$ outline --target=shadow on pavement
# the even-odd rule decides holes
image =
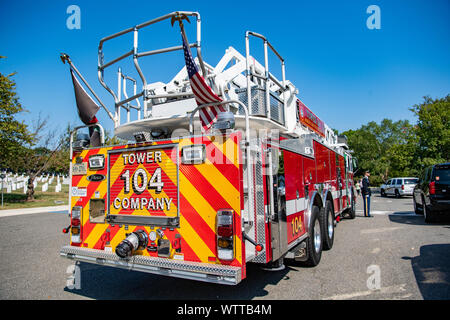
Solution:
[[[391,222],[404,224],[415,225],[431,226],[440,225],[450,225],[450,221],[447,217],[447,219],[441,218],[440,221],[431,223],[426,223],[424,220],[424,216],[422,215],[414,215],[412,211],[399,211],[389,215],[389,219]]]
[[[158,300],[162,299],[205,300],[225,299],[236,300],[249,300],[255,297],[264,297],[269,293],[264,289],[268,285],[276,285],[281,281],[289,279],[288,272],[297,270],[286,265],[284,270],[273,272],[261,270],[259,266],[250,264],[247,268],[247,278],[236,286],[222,285],[156,275],[152,274],[96,265],[87,263],[80,263],[81,284],[80,289],[69,289],[65,286],[64,291],[90,298],[104,300],[138,299]]]
[[[420,247],[420,255],[415,257],[403,257],[404,260],[411,260],[412,268],[419,288],[424,300],[435,300],[439,299],[446,300],[450,299],[450,244],[433,244]]]

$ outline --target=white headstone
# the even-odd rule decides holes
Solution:
[[[46,192],[48,189],[48,183],[44,183],[42,186],[42,192]]]

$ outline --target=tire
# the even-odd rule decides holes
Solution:
[[[386,197],[387,196],[384,189],[381,189],[380,191],[381,197]]]
[[[324,241],[323,242],[323,250],[329,250],[333,247],[335,230],[335,223],[334,212],[333,207],[331,201],[327,200],[326,203],[324,211],[324,223],[322,232]]]
[[[323,246],[322,232],[324,223],[323,219],[323,215],[320,214],[320,210],[317,206],[313,206],[311,214],[311,228],[308,237],[306,241],[306,246],[308,257],[306,261],[301,264],[309,267],[314,267],[318,265],[321,259],[322,252]]]
[[[400,198],[401,197],[399,192],[398,189],[395,189],[395,196],[396,198]]]
[[[348,218],[351,219],[355,219],[356,215],[356,208],[355,199],[356,198],[352,197],[351,204],[351,206],[348,212]]]
[[[422,204],[424,219],[426,223],[430,223],[435,221],[435,218],[433,214],[432,210],[429,209],[426,204],[424,200],[425,199],[421,199],[423,200]]]
[[[423,211],[419,210],[419,208],[416,202],[414,195],[413,196],[413,202],[414,208],[414,212],[419,215],[423,215]]]

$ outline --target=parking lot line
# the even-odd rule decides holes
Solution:
[[[384,228],[380,228],[368,229],[364,229],[359,232],[362,234],[367,234],[378,233],[382,232],[391,231],[399,229],[401,229],[404,227],[386,227]]]
[[[405,292],[406,290],[405,288],[406,284],[399,284],[401,285],[397,285],[381,288],[378,290],[370,290],[350,293],[346,294],[342,294],[336,295],[326,298],[323,299],[325,300],[345,300],[355,298],[372,295],[373,294],[392,294]]]
[[[69,208],[66,204],[63,206],[39,207],[37,208],[15,209],[1,210],[0,213],[0,218],[3,217],[32,214],[39,213],[53,213],[62,212],[67,213]]]
[[[376,210],[372,210],[371,209],[370,214],[378,215],[382,215],[391,214],[395,212],[393,211],[386,211]],[[364,213],[364,211],[362,210],[356,210],[356,213]]]

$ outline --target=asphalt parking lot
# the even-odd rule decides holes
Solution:
[[[343,219],[336,228],[334,248],[324,252],[320,264],[314,268],[302,267],[291,261],[286,261],[286,269],[276,272],[263,271],[258,265],[249,265],[246,279],[236,286],[225,286],[166,277],[82,263],[80,267],[81,280],[79,289],[66,288],[70,267],[74,263],[59,256],[59,249],[68,243],[68,236],[60,232],[68,223],[67,212],[25,214],[12,216],[0,216],[0,300],[19,299],[65,299],[69,300],[90,299],[185,299],[282,300],[315,299],[319,300],[374,299],[424,300],[433,299],[450,299],[450,224],[448,220],[432,224],[425,224],[422,216],[414,215],[411,197],[397,198],[383,198],[375,194],[372,198],[372,218],[364,218],[359,200],[357,207],[357,217],[353,220]]]

